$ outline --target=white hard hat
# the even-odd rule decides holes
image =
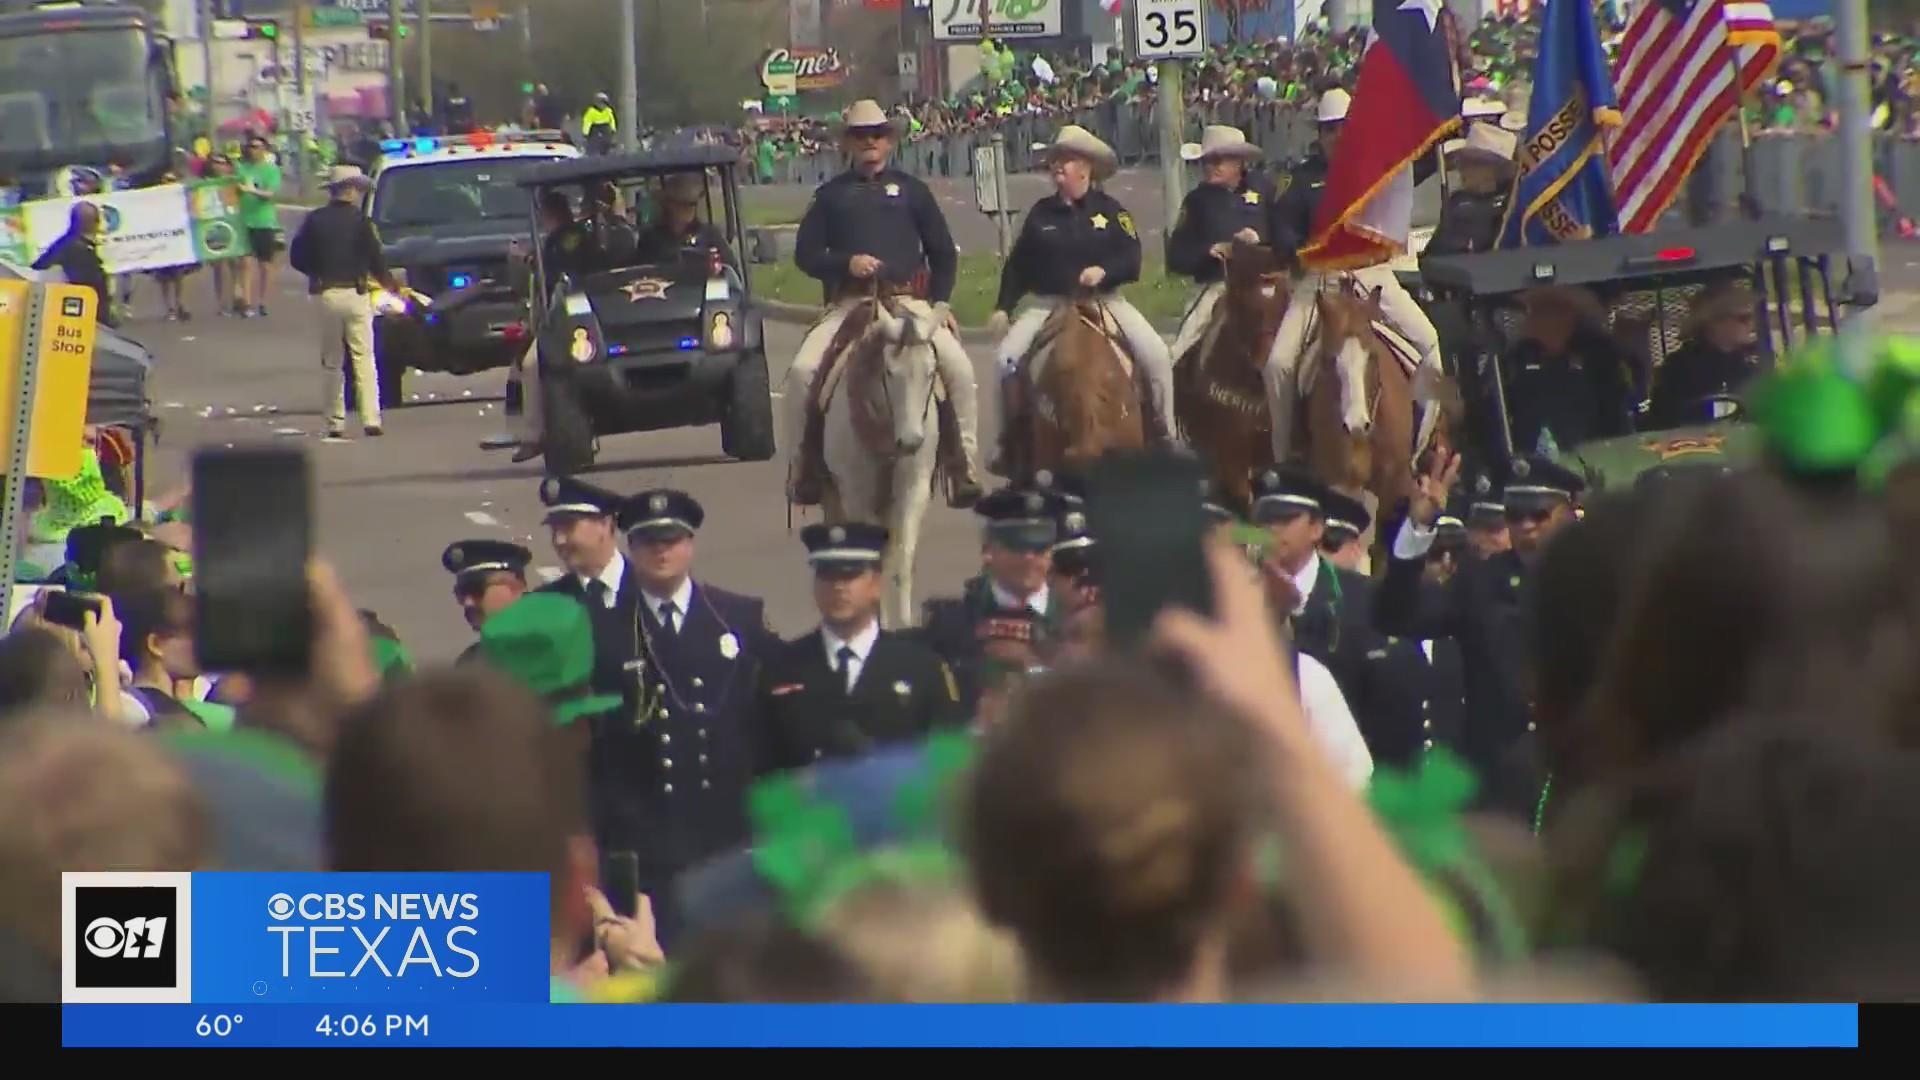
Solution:
[[[1317,123],[1343,122],[1347,117],[1351,104],[1351,96],[1346,90],[1337,87],[1326,92],[1320,97],[1317,108]]]

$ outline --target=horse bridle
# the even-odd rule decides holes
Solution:
[[[890,382],[883,367],[879,381],[882,391],[883,401],[888,411],[888,420],[890,425],[895,417],[895,405],[892,398]],[[934,374],[929,380],[926,399],[923,403],[923,420],[932,411],[939,381],[937,353]],[[876,284],[871,300],[877,306],[884,303],[886,298],[882,297]],[[895,445],[886,452],[889,460],[897,460],[899,456],[897,439]],[[931,350],[934,348],[931,334],[925,345]],[[933,436],[937,446],[938,433],[937,428]],[[932,333],[937,334],[939,328],[936,324]]]

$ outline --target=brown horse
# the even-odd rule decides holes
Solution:
[[[1289,279],[1270,248],[1236,242],[1229,260],[1223,294],[1212,315],[1213,326],[1188,353],[1176,359],[1174,375],[1175,413],[1184,438],[1209,463],[1219,490],[1243,508],[1251,501],[1250,476],[1272,463],[1272,420],[1263,373],[1266,359],[1289,300]]]
[[[1139,449],[1146,445],[1141,393],[1131,364],[1102,304],[1094,297],[1062,302],[1046,322],[1021,374],[1030,401],[1022,411],[1028,424],[1024,439],[1015,439],[1014,476],[1029,476],[1039,469],[1074,472],[1085,468],[1111,450]]]
[[[1370,493],[1376,500],[1372,509],[1395,506],[1414,490],[1414,458],[1428,448],[1416,446],[1416,405],[1413,382],[1406,366],[1375,330],[1374,323],[1382,320],[1377,291],[1368,298],[1330,289],[1316,294],[1317,333],[1309,333],[1312,387],[1305,400],[1305,439],[1308,464],[1325,483],[1356,498]],[[1435,425],[1432,444],[1445,446],[1445,422]],[[1445,415],[1451,387],[1443,384],[1438,393]]]

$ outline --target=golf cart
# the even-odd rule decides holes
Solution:
[[[593,464],[599,436],[719,423],[722,452],[743,461],[769,460],[775,451],[769,381],[760,316],[753,303],[747,268],[717,249],[684,249],[672,261],[636,262],[640,255],[611,239],[635,223],[605,217],[592,223],[604,257],[574,273],[549,265],[544,243],[533,244],[532,277],[528,287],[544,405],[544,450],[548,472],[567,475]],[[743,246],[735,152],[723,146],[687,145],[649,151],[590,156],[538,166],[517,180],[528,195],[535,236],[542,236],[541,201],[545,191],[564,191],[576,206],[615,206],[639,207],[651,201],[668,177],[692,173],[704,181],[704,218],[718,226],[737,261]]]
[[[1503,360],[1520,338],[1523,295],[1539,286],[1581,286],[1599,298],[1608,331],[1637,367],[1631,374],[1643,420],[1654,371],[1681,344],[1692,303],[1706,288],[1742,281],[1753,289],[1761,371],[1803,340],[1830,332],[1838,323],[1840,302],[1829,275],[1835,261],[1845,267],[1845,245],[1839,223],[1821,219],[1769,216],[1736,224],[1668,230],[1649,235],[1617,236],[1550,247],[1425,257],[1420,260],[1421,285],[1451,370],[1460,382],[1469,429],[1459,441],[1481,461],[1504,462],[1537,448],[1515,446],[1508,411]],[[1698,420],[1660,431],[1650,425],[1632,434],[1555,449],[1562,460],[1583,472],[1594,490],[1630,485],[1643,473],[1698,466],[1732,466],[1753,456],[1759,441],[1741,421],[1737,395],[1714,395],[1694,405]]]

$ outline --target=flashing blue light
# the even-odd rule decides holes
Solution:
[[[473,278],[470,274],[456,273],[449,276],[449,286],[453,289],[460,289],[465,288],[473,283]]]
[[[425,315],[424,320],[427,323],[432,324],[437,322],[439,318],[438,314],[430,312]]]
[[[381,142],[380,147],[383,153],[398,153],[403,152],[407,149],[408,144],[405,140],[395,139],[389,139]]]
[[[629,346],[622,344],[613,344],[608,347],[607,352],[609,356],[616,356],[623,355],[629,351]]]
[[[414,140],[413,145],[416,152],[423,153],[428,153],[437,149],[437,142],[434,138],[428,137],[421,137]]]
[[[678,348],[683,351],[691,351],[700,349],[700,340],[696,337],[689,336],[679,339],[678,344]]]

